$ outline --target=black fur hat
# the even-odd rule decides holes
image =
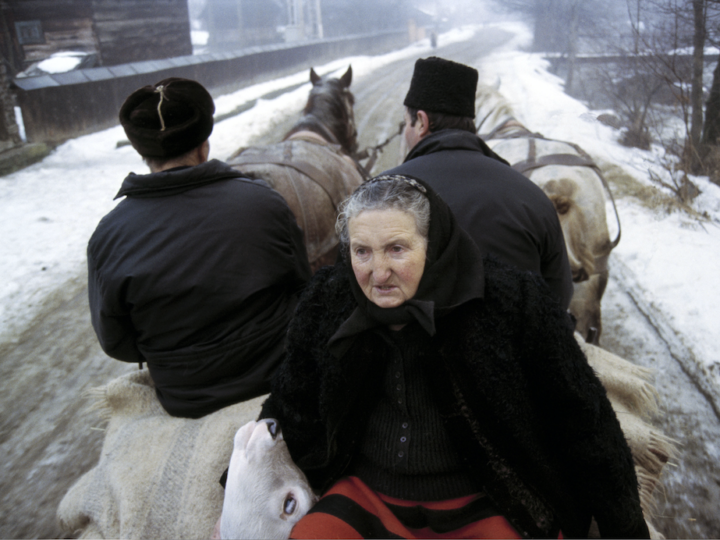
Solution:
[[[475,117],[475,100],[478,78],[478,71],[471,67],[452,61],[437,57],[431,57],[424,59],[418,59],[415,64],[414,71],[409,90],[404,101],[404,105],[410,108],[431,112],[443,113],[456,116]]]
[[[146,86],[135,91],[126,99],[119,112],[120,121],[133,147],[142,157],[167,159],[183,154],[195,148],[207,140],[213,129],[214,102],[207,90],[197,81],[179,78],[167,78],[151,86]]]

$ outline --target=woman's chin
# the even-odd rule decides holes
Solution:
[[[384,309],[397,307],[403,304],[404,300],[400,298],[395,297],[383,296],[377,296],[372,300],[377,306]]]

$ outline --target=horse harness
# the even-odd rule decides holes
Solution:
[[[335,181],[328,172],[292,155],[291,146],[285,146],[281,156],[270,148],[264,148],[260,151],[249,156],[245,156],[241,153],[232,159],[232,165],[237,166],[242,170],[242,165],[275,165],[292,168],[306,176],[320,187],[328,196],[336,210],[346,197],[341,184]],[[324,144],[314,138],[299,136],[292,140],[303,140],[317,144]],[[340,154],[339,145],[324,143],[329,147],[334,149]]]
[[[479,135],[483,140],[521,138],[527,137],[534,138],[544,138],[541,134],[531,132],[517,120],[513,117],[509,117],[494,128],[489,133]],[[478,130],[487,119],[493,111],[490,111],[482,121],[478,125]],[[514,132],[506,133],[502,132],[511,128],[515,128]]]
[[[526,135],[522,133],[521,137],[528,137],[529,147],[528,158],[512,165],[512,168],[524,175],[530,171],[546,166],[553,165],[576,167],[587,167],[592,169],[600,179],[612,203],[618,225],[618,235],[611,243],[608,252],[595,258],[594,274],[606,272],[610,252],[618,245],[621,237],[621,224],[613,195],[607,182],[600,169],[585,151],[576,144],[564,141],[557,141],[571,146],[578,154],[564,153],[559,153],[537,156],[536,139],[549,140],[539,134]],[[509,137],[495,137],[498,138],[518,138],[517,134]],[[506,127],[507,122],[501,126]]]

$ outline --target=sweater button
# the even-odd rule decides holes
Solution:
[[[400,438],[400,440],[402,443],[406,442],[407,438],[404,436]]]
[[[398,452],[398,457],[401,458],[404,456],[404,452],[403,451],[399,451],[401,452]]]
[[[396,387],[397,392],[398,391],[401,391],[402,389],[402,387],[399,383]]]
[[[395,377],[398,378],[402,377],[401,376],[401,374],[399,371],[395,373]]]
[[[408,423],[407,422],[403,422],[402,424],[402,428],[405,429],[408,427]]]

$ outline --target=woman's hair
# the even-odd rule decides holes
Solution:
[[[336,223],[336,231],[339,237],[342,248],[344,252],[349,244],[349,238],[348,225],[350,220],[356,217],[363,211],[395,209],[406,212],[414,217],[418,233],[426,239],[428,238],[430,219],[430,202],[425,194],[426,189],[412,178],[400,175],[383,175],[374,178],[363,184],[349,197],[340,205],[338,217]]]

